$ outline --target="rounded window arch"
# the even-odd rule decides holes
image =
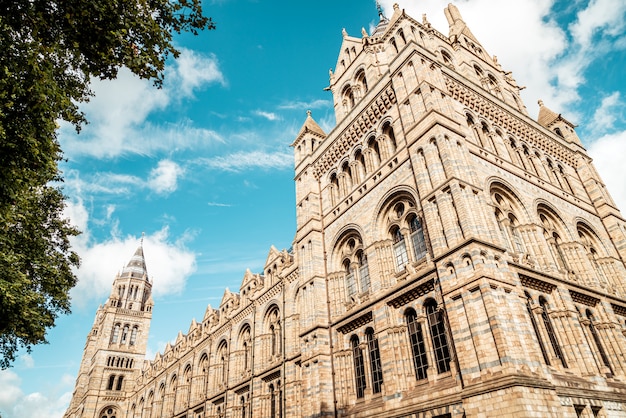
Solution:
[[[361,234],[355,229],[349,228],[341,234],[335,245],[333,252],[333,259],[341,264],[336,268],[345,275],[345,289],[347,297],[352,300],[356,297],[357,293],[366,293],[370,291],[371,283],[367,256],[365,252],[365,248]]]
[[[264,320],[265,331],[269,334],[269,354],[271,358],[277,358],[282,352],[282,333],[280,311],[277,305],[273,304],[267,309]]]
[[[98,416],[100,418],[115,418],[119,417],[118,411],[117,407],[110,405],[112,406],[107,406],[103,408]]]
[[[427,379],[428,361],[425,342],[422,328],[422,324],[418,322],[416,310],[412,308],[408,308],[404,314],[405,324],[406,322],[409,341],[411,349],[415,374],[417,380]]]
[[[452,57],[446,50],[441,50],[441,54],[443,61],[445,65],[452,66],[454,65]]]
[[[363,93],[364,96],[368,91],[368,85],[364,69],[359,69],[356,74],[355,77],[355,81],[357,85],[359,85]]]
[[[424,308],[427,316],[427,320],[430,332],[434,353],[434,358],[437,368],[438,373],[442,373],[450,371],[450,363],[451,359],[449,346],[448,345],[445,321],[442,310],[440,310],[437,303],[434,299],[430,298],[424,302]]]
[[[347,111],[352,109],[354,107],[355,103],[355,98],[353,90],[351,86],[347,84],[342,91],[342,99]]]
[[[501,183],[495,183],[491,185],[490,192],[495,217],[501,237],[507,249],[512,252],[521,254],[525,252],[525,245],[519,230],[520,224],[519,217],[525,214],[524,208],[518,197],[508,187]]]
[[[407,264],[421,262],[427,254],[428,250],[428,243],[425,225],[417,208],[415,199],[411,194],[404,191],[399,191],[387,198],[381,208],[379,214],[380,230],[387,231],[387,236],[382,238],[388,239],[392,248],[392,252],[394,259],[394,263],[398,272],[404,271]]]
[[[366,383],[365,368],[363,354],[360,344],[359,339],[357,335],[352,335],[350,339],[350,343],[353,359],[354,370],[355,378],[355,382],[356,398],[363,398],[365,393]]]
[[[395,152],[397,148],[397,144],[395,134],[392,126],[390,121],[388,121],[383,125],[382,130],[383,135],[385,135],[387,139],[389,151],[393,154]]]
[[[554,261],[559,269],[569,271],[571,270],[562,248],[562,244],[569,239],[565,225],[559,216],[549,207],[543,204],[538,205],[537,213],[545,240]]]

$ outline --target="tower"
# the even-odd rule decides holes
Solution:
[[[153,302],[151,294],[152,284],[149,280],[142,245],[136,251],[129,262],[114,279],[110,295],[105,304],[99,307],[91,331],[88,335],[71,403],[65,415],[69,418],[87,417],[122,417],[126,408],[126,398],[135,388],[134,381],[144,362],[152,313]]]

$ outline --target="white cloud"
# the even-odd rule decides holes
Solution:
[[[0,405],[0,409],[3,418],[21,418],[25,417],[34,418],[61,418],[68,406],[71,399],[74,378],[68,379],[65,377],[58,384],[52,387],[57,393],[44,394],[39,392],[35,392],[28,394],[24,394],[21,388],[21,379],[16,373],[10,370],[0,370]]]
[[[570,26],[570,30],[576,41],[584,48],[588,48],[592,45],[594,36],[605,34],[609,36],[614,36],[623,35],[624,31],[626,10],[626,2],[610,0],[591,0],[586,9],[580,11],[577,16],[577,21]]]
[[[280,169],[293,168],[294,161],[292,153],[283,152],[269,153],[261,151],[252,151],[250,152],[238,152],[225,156],[221,156],[210,158],[206,158],[197,160],[198,163],[212,169],[236,172],[258,168],[263,169]]]
[[[282,119],[280,117],[280,116],[272,112],[269,112],[258,110],[254,112],[255,115],[260,116],[267,119],[267,120],[274,121]]]
[[[297,110],[298,109],[305,110],[322,108],[327,107],[332,108],[332,101],[328,100],[317,99],[313,101],[308,102],[304,101],[290,101],[278,106],[279,109]]]
[[[602,99],[601,105],[595,112],[593,116],[593,121],[591,125],[593,132],[606,132],[613,128],[617,117],[619,113],[619,108],[624,106],[620,99],[620,92],[617,91]]]
[[[205,56],[188,49],[181,49],[181,54],[175,62],[176,70],[171,76],[179,80],[181,92],[185,96],[192,96],[194,91],[206,84],[214,83],[216,82],[224,86],[226,83],[224,77],[219,68],[217,57],[213,54]]]
[[[83,307],[91,300],[99,300],[103,303],[110,292],[112,280],[131,258],[140,243],[137,236],[123,236],[114,227],[110,238],[99,242],[93,241],[88,226],[87,211],[82,201],[68,202],[65,214],[73,224],[78,225],[84,233],[72,240],[73,249],[81,256],[81,266],[77,271],[78,283],[71,293],[74,306]],[[189,233],[176,238],[170,237],[169,228],[165,226],[159,230],[146,234],[143,243],[144,253],[149,276],[153,284],[153,294],[157,298],[170,294],[178,294],[184,287],[187,279],[196,269],[195,253],[186,248],[185,243],[189,238]]]
[[[626,167],[623,156],[626,155],[626,131],[623,131],[604,136],[593,142],[588,148],[588,152],[594,160],[594,165],[602,178],[616,203],[618,208],[626,209],[626,182],[623,181],[626,176]]]
[[[168,194],[173,192],[176,190],[178,177],[183,174],[183,169],[176,163],[170,160],[161,160],[155,168],[151,172],[147,184],[150,189],[160,194]]]
[[[177,189],[178,181],[185,171],[180,165],[175,162],[168,159],[164,159],[159,161],[156,166],[150,172],[146,179],[133,175],[101,172],[85,176],[85,179],[77,170],[69,170],[65,179],[65,188],[72,191],[75,195],[80,196],[86,193],[103,194],[120,196],[129,195],[145,189],[150,190],[158,194],[165,195],[173,192]],[[115,209],[115,205],[109,205],[106,209],[106,220],[110,218]]]
[[[191,147],[221,139],[219,135],[209,130],[195,128],[188,123],[153,126],[145,121],[151,113],[165,109],[184,99],[193,97],[194,92],[211,83],[225,84],[224,77],[220,71],[217,59],[214,55],[205,56],[183,48],[180,56],[173,66],[167,69],[163,89],[156,89],[151,81],[140,79],[125,68],[120,69],[116,80],[92,80],[92,89],[96,95],[89,102],[80,106],[90,123],[77,135],[69,124],[61,122],[60,140],[67,156],[87,155],[99,158],[111,158],[125,153],[150,154],[156,151]]]

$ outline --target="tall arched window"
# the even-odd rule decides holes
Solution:
[[[356,286],[356,280],[353,268],[352,269],[352,264],[348,258],[344,262],[344,266],[346,277],[345,275],[346,290],[348,297],[355,296],[357,287]]]
[[[563,366],[567,368],[566,360],[563,354],[560,346],[556,337],[550,318],[548,314],[548,307],[546,299],[542,297],[539,298],[539,303],[542,309],[541,314],[542,320],[550,341],[556,357],[560,360]]]
[[[374,137],[371,137],[368,142],[368,147],[370,154],[372,166],[375,168],[379,166],[381,162],[381,156],[380,149],[378,143],[375,139]]]
[[[390,122],[387,122],[383,127],[382,131],[384,135],[388,138],[388,146],[390,153],[394,153],[397,148],[397,144],[393,128]]]
[[[124,325],[122,332],[121,343],[121,344],[125,344],[127,340],[128,336],[129,326],[128,324]]]
[[[107,389],[108,390],[113,390],[115,380],[116,376],[114,375],[110,375],[108,380]]]
[[[371,283],[370,282],[370,278],[367,257],[363,251],[358,251],[356,255],[358,261],[359,271],[359,277],[360,287],[361,293],[365,293],[369,291]]]
[[[423,229],[422,225],[417,216],[412,215],[409,219],[409,225],[411,233],[411,240],[413,245],[413,249],[416,261],[423,259],[426,255],[427,252]]]
[[[122,375],[121,374],[118,378],[116,388],[115,390],[120,391],[122,389],[123,381],[124,376]]]
[[[273,384],[269,384],[270,400],[270,416],[271,418],[275,418],[276,417],[277,409],[276,404],[277,402],[276,397],[276,393],[275,388]]]
[[[356,394],[357,398],[363,398],[366,386],[366,381],[364,363],[363,354],[359,344],[359,338],[355,335],[353,335],[350,340],[351,344],[354,365],[355,381]]]
[[[407,325],[407,329],[412,352],[414,368],[417,380],[425,379],[427,376],[428,363],[425,344],[421,325],[417,320],[417,316],[414,309],[410,308],[405,312],[405,320]]]
[[[138,331],[138,326],[134,326],[132,329],[131,334],[129,345],[135,345]]]
[[[595,344],[598,354],[599,354],[603,364],[610,370],[611,374],[614,374],[608,357],[601,341],[601,339],[596,330],[594,323],[594,317],[592,312],[588,308],[586,311],[586,316],[589,321],[589,330],[591,334]]]
[[[117,323],[119,324],[115,324],[113,331],[111,342],[113,343],[117,343],[118,342],[121,325],[121,324]]]
[[[366,331],[366,336],[368,347],[372,385],[372,392],[375,394],[380,393],[382,389],[383,377],[379,346],[377,337],[375,336],[372,328],[368,328]]]
[[[391,234],[393,242],[393,246],[395,257],[396,263],[396,267],[398,271],[403,271],[404,267],[408,262],[408,256],[404,236],[401,232],[399,226],[394,226],[391,231]]]
[[[227,380],[228,372],[228,346],[226,341],[222,341],[219,346],[217,358],[221,369],[220,372],[221,372],[218,378],[219,379],[218,383],[226,384]]]
[[[426,311],[435,357],[438,373],[443,373],[450,370],[450,353],[447,340],[446,329],[442,312],[438,308],[437,304],[434,299],[429,299],[424,306]]]
[[[526,299],[526,305],[527,309],[535,335],[537,339],[542,355],[546,364],[550,366],[550,360],[543,342],[543,338],[542,338],[536,321],[535,316],[532,310],[532,297],[528,292],[524,292]]]

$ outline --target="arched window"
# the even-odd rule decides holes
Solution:
[[[107,389],[108,390],[113,390],[115,380],[116,376],[114,375],[110,375],[108,380]]]
[[[138,331],[138,326],[134,326],[132,329],[129,345],[135,345]]]
[[[120,391],[122,388],[123,380],[124,376],[120,375],[118,378],[116,388],[115,390]]]
[[[372,166],[375,168],[379,166],[381,162],[381,156],[380,149],[378,143],[375,139],[374,137],[371,137],[368,142],[368,148],[370,151]]]
[[[363,96],[368,90],[368,86],[364,70],[360,70],[357,75],[356,77],[356,81],[361,87],[363,91]]]
[[[449,66],[453,65],[452,57],[450,55],[447,51],[443,50],[442,49],[441,53],[444,64],[445,64]]]
[[[348,296],[350,297],[356,294],[356,280],[352,266],[352,265],[349,259],[346,259],[343,264],[346,276],[345,275],[346,291]]]
[[[365,293],[369,291],[371,283],[370,282],[370,278],[367,257],[363,251],[358,251],[356,255],[358,261],[359,271],[359,277],[360,287],[361,293]]]
[[[247,418],[246,413],[246,405],[245,398],[246,397],[242,396],[240,398],[241,417],[242,418]]]
[[[111,342],[113,343],[117,343],[118,342],[121,325],[121,324],[117,323],[119,324],[115,324],[113,331]]]
[[[355,378],[356,386],[356,394],[357,398],[363,398],[366,385],[366,381],[363,356],[362,350],[359,345],[359,338],[354,334],[351,338],[351,345],[353,357]]]
[[[276,407],[276,392],[273,384],[269,384],[270,400],[270,417],[272,418],[276,417],[277,408]]]
[[[422,259],[426,257],[427,250],[422,225],[417,216],[412,215],[409,219],[409,225],[411,233],[411,239],[416,262]]]
[[[537,339],[542,355],[546,364],[550,366],[550,361],[540,333],[537,324],[534,314],[532,310],[532,297],[528,292],[524,292],[526,299],[526,305],[527,309],[535,335]]]
[[[433,299],[429,299],[424,306],[426,311],[435,357],[438,373],[442,373],[450,371],[450,353],[447,340],[444,320],[442,312],[438,308],[437,304]]]
[[[566,361],[559,344],[548,314],[548,307],[547,302],[545,298],[541,296],[539,299],[539,303],[542,309],[541,314],[542,320],[552,346],[554,352],[556,357],[560,360],[563,366],[567,368]]]
[[[368,328],[366,331],[366,337],[368,346],[372,384],[372,392],[375,394],[380,393],[382,389],[383,377],[379,346],[377,337],[375,336],[372,328]]]
[[[226,341],[222,341],[218,349],[218,356],[217,356],[221,370],[221,375],[219,376],[220,382],[218,383],[226,384],[227,380],[228,372],[228,346]]]
[[[389,152],[394,153],[397,148],[397,144],[393,128],[390,122],[387,122],[383,127],[382,131],[384,135],[388,138]]]
[[[395,257],[397,271],[402,271],[408,262],[408,256],[404,236],[398,226],[394,226],[391,231],[391,235],[393,242],[393,246]]]
[[[105,407],[99,415],[98,417],[101,418],[116,418],[117,411],[115,407],[109,406]]]
[[[427,378],[428,363],[425,344],[421,325],[417,320],[417,316],[414,309],[410,308],[405,312],[405,320],[407,325],[407,329],[412,352],[413,362],[417,380],[421,380]]]
[[[608,357],[604,348],[602,344],[601,339],[596,330],[594,323],[594,317],[592,312],[588,308],[586,311],[586,316],[589,321],[589,330],[595,343],[598,354],[599,354],[603,364],[610,370],[611,374],[614,374]]]
[[[128,336],[129,326],[127,323],[123,328],[121,340],[121,344],[125,344],[127,340]]]

